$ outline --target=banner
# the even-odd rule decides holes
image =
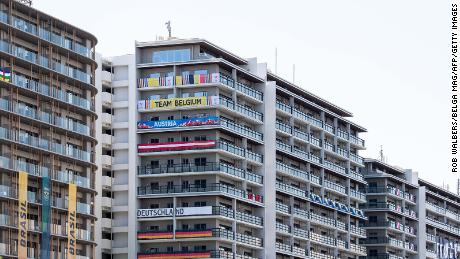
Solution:
[[[174,142],[159,143],[145,144],[138,144],[138,152],[147,152],[166,151],[183,150],[194,149],[198,149],[211,148],[215,147],[216,143],[213,139],[208,141],[204,141]]]
[[[217,117],[203,117],[201,118],[195,118],[185,119],[171,120],[149,121],[140,121],[137,125],[138,129],[151,129],[164,128],[187,127],[201,126],[210,125],[218,125],[219,123],[219,118]]]
[[[68,239],[67,252],[67,259],[76,259],[76,185],[71,183],[69,183],[69,192],[68,211],[67,234]]]
[[[19,215],[18,220],[18,259],[27,259],[27,241],[28,221],[27,216],[28,212],[27,203],[28,193],[27,189],[28,183],[28,173],[21,171],[19,173],[18,196],[19,207],[18,210]]]
[[[178,85],[176,86],[187,85],[191,85],[213,83],[220,83],[220,73],[213,73],[211,74],[199,74],[195,75],[191,74],[189,75],[175,76],[176,77],[170,76],[158,77],[142,78],[138,79],[138,88],[164,87]]]
[[[42,217],[41,215],[42,221],[41,227],[42,231],[41,242],[40,248],[41,246],[40,258],[50,258],[50,249],[51,251],[50,242],[50,216],[51,198],[50,200],[51,190],[50,179],[47,172],[43,172],[42,177]]]
[[[11,80],[11,72],[9,68],[0,68],[0,80],[3,81],[10,82]]]
[[[174,209],[172,208],[159,208],[157,209],[138,209],[137,216],[139,218],[148,218],[165,217],[169,217],[173,216],[173,213]],[[176,208],[175,213],[176,216],[181,216],[204,215],[212,215],[212,206],[205,206],[203,207],[180,207]]]

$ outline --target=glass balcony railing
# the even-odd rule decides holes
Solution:
[[[138,166],[138,175],[149,175],[166,174],[170,173],[174,174],[179,173],[202,172],[219,171],[224,172],[230,175],[245,179],[256,183],[263,184],[263,176],[238,168],[232,166],[224,163],[208,162],[202,164],[176,164],[153,166],[149,165],[145,166]]]
[[[331,133],[334,134],[334,126],[327,123],[324,123],[324,128],[326,131]]]
[[[350,189],[350,197],[352,197],[358,199],[362,201],[366,201],[366,196],[365,194],[361,192],[356,190]]]
[[[364,140],[361,139],[355,136],[351,135],[350,136],[350,142],[359,146],[364,147]]]
[[[25,134],[21,134],[14,130],[10,130],[5,128],[0,127],[0,138],[16,142],[22,144],[45,150],[51,152],[57,153],[64,156],[70,157],[87,162],[91,162],[91,157],[90,153],[85,151],[74,148],[71,146],[64,145],[56,143],[50,142],[50,140],[29,135]]]
[[[284,132],[288,134],[292,134],[292,127],[284,123],[277,121],[275,127],[276,125],[276,129]]]
[[[263,163],[263,155],[250,151],[234,145],[225,141],[218,141],[218,145],[217,145],[219,149],[241,156],[259,163]]]
[[[328,180],[324,180],[324,187],[328,188],[329,189],[333,190],[346,195],[347,194],[346,189],[346,187],[342,185],[332,182]]]
[[[27,50],[23,47],[10,44],[3,40],[0,43],[0,51],[2,51],[27,61],[54,71],[60,73],[64,75],[83,82],[88,84],[92,84],[92,75],[78,69],[65,64],[54,61],[50,62],[48,58],[43,56],[38,55],[34,52]]]
[[[255,140],[263,141],[263,134],[261,133],[236,123],[222,118],[220,118],[220,125],[222,125],[224,127],[237,132],[241,134],[250,138],[257,139]]]
[[[219,104],[223,106],[239,113],[245,116],[261,122],[263,122],[263,114],[253,109],[240,104],[235,103],[233,100],[226,98],[220,97],[219,100]]]
[[[308,199],[308,192],[306,191],[290,185],[276,181],[276,190],[277,190],[288,193],[292,195]]]
[[[280,162],[276,162],[276,170],[283,172],[290,175],[294,177],[300,178],[306,181],[310,181],[310,174],[299,169],[292,167]]]
[[[264,202],[262,196],[254,193],[239,189],[235,187],[226,184],[218,183],[212,183],[214,184],[194,185],[196,184],[184,185],[160,186],[141,186],[137,188],[138,196],[142,196],[160,194],[188,193],[218,192],[224,193],[233,196],[235,196],[244,200],[262,204]]]
[[[0,21],[6,24],[9,24],[16,28],[23,31],[36,36],[40,37],[40,38],[53,43],[63,48],[70,50],[86,57],[91,58],[92,53],[90,49],[83,45],[68,38],[59,35],[49,31],[30,22],[22,19],[13,15],[10,20],[7,12],[1,10],[0,15]],[[9,22],[11,20],[11,25]]]
[[[276,210],[284,213],[290,214],[290,207],[287,205],[277,202],[276,203]]]
[[[349,139],[349,134],[347,132],[340,129],[339,130],[338,128],[337,133],[336,135],[341,138],[347,140]]]
[[[276,231],[286,233],[290,233],[291,231],[291,230],[290,226],[277,222],[276,223]]]
[[[89,110],[93,110],[91,106],[91,102],[90,101],[71,93],[58,89],[54,87],[51,87],[47,84],[41,83],[35,80],[30,79],[22,75],[18,74],[12,73],[12,84],[41,94],[47,96],[54,98],[63,102],[71,104]]]
[[[360,181],[364,181],[364,178],[362,174],[360,173],[355,172],[357,171],[351,170],[350,170],[348,175],[352,178]]]
[[[293,136],[294,134],[294,136],[307,142],[309,142],[313,144],[313,143],[311,142],[315,140],[309,136],[306,132],[296,129],[295,128]],[[319,143],[319,138],[318,141]]]
[[[86,136],[90,136],[90,131],[88,126],[81,123],[68,118],[53,115],[52,113],[43,112],[22,104],[23,103],[13,103],[5,99],[0,98],[0,109],[11,112],[36,120],[49,124],[53,125],[57,127],[72,131]]]
[[[365,229],[354,225],[350,225],[349,229],[350,231],[350,233],[361,236],[366,236],[366,231]]]
[[[290,114],[292,114],[292,107],[279,101],[276,101],[276,108]]]
[[[309,238],[309,234],[308,230],[305,230],[300,228],[294,227],[294,231],[293,231],[295,236],[304,238],[308,239]]]
[[[343,174],[346,174],[346,170],[345,167],[343,167],[332,162],[327,160],[323,160],[323,165],[327,168],[331,170],[336,171]]]
[[[295,117],[302,120],[306,121],[312,125],[321,128],[323,128],[323,123],[322,121],[311,116],[299,110],[295,109],[293,111],[294,118]]]
[[[349,155],[350,160],[355,162],[356,163],[361,164],[359,165],[364,165],[364,159],[361,157],[355,154],[351,153]]]
[[[236,82],[230,77],[220,74],[220,82],[231,87],[244,94],[256,99],[260,101],[263,101],[263,93],[247,85],[240,82]]]
[[[275,248],[277,252],[290,254],[299,255],[303,257],[307,256],[306,250],[302,248],[296,246],[292,246],[290,245],[277,242],[276,241]]]

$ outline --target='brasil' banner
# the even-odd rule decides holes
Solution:
[[[218,125],[219,123],[219,118],[217,117],[203,117],[201,118],[194,118],[184,119],[172,120],[150,121],[139,121],[137,125],[138,129],[151,129],[164,128],[187,127],[199,126],[212,125]]]
[[[69,183],[69,195],[68,214],[67,235],[68,239],[67,252],[67,259],[76,259],[76,185],[71,183]]]
[[[41,242],[40,248],[41,246],[41,258],[50,258],[50,214],[51,198],[50,200],[51,190],[50,179],[47,173],[43,171],[42,180],[42,223],[41,227],[42,231]]]
[[[18,220],[18,259],[27,259],[27,241],[28,221],[27,216],[28,212],[27,203],[27,197],[28,175],[26,172],[19,172],[18,195],[19,208],[18,211],[19,215]]]

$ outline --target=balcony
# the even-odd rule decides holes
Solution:
[[[101,182],[103,190],[104,189],[111,189],[112,185],[112,177],[104,175],[101,178]]]
[[[290,233],[291,231],[291,230],[290,226],[277,222],[276,223],[276,230],[277,232],[286,233]]]
[[[112,166],[112,157],[108,155],[102,155],[101,158],[101,163],[103,168],[106,169],[110,170]]]
[[[367,203],[362,205],[363,210],[364,209],[371,210],[388,210],[403,214],[405,215],[413,218],[417,218],[417,216],[416,212],[410,209],[400,207],[402,206],[400,205],[396,205],[392,203],[382,202],[373,202],[371,203]]]
[[[144,240],[167,239],[171,239],[175,236],[176,239],[193,238],[219,238],[233,241],[234,240],[239,243],[256,247],[262,247],[262,239],[244,234],[238,233],[228,230],[220,228],[213,228],[215,229],[201,230],[176,230],[175,232],[163,231],[139,231],[137,235],[138,240]]]
[[[283,213],[290,214],[291,212],[290,207],[287,205],[277,202],[276,203],[276,211],[282,212]]]
[[[282,253],[284,254],[295,255],[303,257],[307,256],[306,250],[302,248],[285,244],[277,242],[276,242],[275,246],[276,252]]]
[[[338,221],[334,219],[322,216],[302,209],[296,208],[294,208],[293,211],[294,216],[295,216],[304,220],[314,222],[330,228],[334,228],[345,231],[346,227],[345,223]]]
[[[324,187],[334,191],[340,193],[344,195],[347,195],[346,187],[342,185],[338,184],[328,180],[324,180]]]
[[[114,98],[113,94],[112,94],[108,92],[103,92],[102,91],[101,96],[102,105],[107,106],[109,106],[109,108],[112,104],[113,96]]]
[[[154,187],[150,186],[138,187],[138,196],[140,197],[152,195],[179,194],[186,194],[197,195],[194,193],[207,193],[211,195],[215,195],[215,193],[221,193],[238,198],[248,202],[259,204],[263,204],[263,196],[256,194],[243,190],[237,188],[232,186],[220,183],[213,183],[215,184],[196,185],[192,184],[187,186],[188,185],[184,185],[162,186]]]
[[[221,97],[219,97],[219,105],[238,113],[243,117],[248,117],[257,122],[261,123],[264,121],[263,114],[249,107],[236,103],[232,100],[227,98]]]
[[[291,135],[293,131],[292,132],[292,127],[284,123],[277,121],[275,126],[276,128],[276,129],[289,135]]]
[[[112,74],[110,72],[106,71],[102,71],[101,74],[101,79],[103,84],[109,86],[111,85],[112,79]]]
[[[110,209],[112,207],[112,203],[113,199],[109,197],[101,197],[101,207],[105,209]]]
[[[225,128],[240,134],[249,138],[251,138],[258,141],[263,141],[263,134],[259,132],[246,127],[232,121],[226,119],[220,118],[220,125],[221,125]]]
[[[366,231],[365,229],[354,225],[350,225],[350,228],[349,229],[351,234],[357,235],[362,237],[366,237]]]
[[[324,167],[330,170],[338,172],[342,174],[346,174],[346,168],[344,167],[327,160],[324,160],[323,163]]]
[[[112,227],[112,219],[108,218],[101,218],[101,228],[104,229],[111,229]]]
[[[223,172],[229,175],[250,181],[254,183],[261,184],[263,183],[263,176],[238,168],[232,166],[224,163],[208,162],[200,165],[194,164],[184,164],[162,165],[155,167],[149,165],[145,166],[138,166],[138,175],[141,176],[155,175],[172,174],[188,173],[197,172]]]
[[[277,171],[305,181],[310,181],[318,185],[321,185],[319,177],[316,176],[309,173],[296,168],[277,161],[276,164],[276,169]]]
[[[168,142],[148,144],[138,144],[138,152],[141,153],[164,152],[171,151],[198,150],[207,149],[214,149],[216,148],[230,153],[240,157],[246,158],[257,163],[263,163],[263,155],[250,151],[232,144],[225,141],[219,140],[207,140],[203,141],[199,141],[177,142]]]
[[[358,146],[362,148],[364,148],[365,144],[364,145],[364,140],[361,139],[355,136],[351,135],[350,136],[350,143],[351,143]]]
[[[110,148],[112,145],[112,135],[106,134],[102,134],[101,137],[102,146],[105,148]]]
[[[50,61],[47,57],[39,55],[22,47],[22,46],[10,44],[6,41],[2,40],[0,43],[0,51],[4,52],[34,64],[45,68],[61,74],[73,79],[80,81],[87,84],[92,84],[92,75],[85,72],[81,70],[73,68],[65,63],[62,63],[54,61]]]
[[[369,245],[387,245],[402,249],[410,250],[415,252],[417,249],[415,244],[410,242],[406,242],[395,238],[389,237],[385,237],[381,238],[376,238],[360,239],[360,243],[362,244]]]
[[[293,186],[280,182],[277,181],[276,184],[276,190],[298,197],[305,199],[308,199],[308,192],[305,190],[303,190]]]
[[[366,255],[367,254],[367,250],[365,246],[363,246],[356,244],[351,243],[350,246],[350,251],[363,255]]]
[[[359,191],[352,189],[350,189],[350,197],[354,198],[358,200],[363,203],[366,202],[366,195],[363,193]]]
[[[70,131],[87,136],[90,136],[90,131],[88,126],[86,125],[71,119],[58,116],[43,111],[39,111],[34,108],[25,105],[21,103],[11,102],[5,99],[1,98],[0,101],[0,109],[6,111],[20,115],[27,118],[35,120],[66,130]]]
[[[350,152],[349,157],[351,161],[356,163],[360,165],[360,166],[364,166],[364,159],[361,157],[355,154],[351,153]]]
[[[112,115],[104,112],[101,117],[102,125],[103,127],[110,128],[112,127],[112,123],[113,117]]]

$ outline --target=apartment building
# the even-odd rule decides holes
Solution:
[[[459,245],[460,232],[459,225],[460,197],[457,195],[419,178],[416,172],[395,167],[374,159],[365,159],[366,168],[362,171],[369,186],[365,190],[368,203],[361,205],[368,219],[364,224],[367,231],[367,238],[360,241],[367,249],[368,259],[374,259],[387,258],[391,259],[420,258],[459,258]]]
[[[96,67],[94,48],[97,42],[96,38],[89,33],[23,4],[9,0],[0,0],[0,7],[0,198],[0,258],[94,258],[96,243],[94,237],[95,220],[94,203],[96,194],[95,187],[95,165],[94,149],[97,142],[95,136],[94,123],[97,116],[94,109],[94,97],[96,93],[94,74]]]
[[[102,94],[95,99],[99,115],[97,127],[100,144],[96,152],[100,166],[100,184],[98,188],[101,220],[99,248],[103,258],[354,258],[365,255],[365,248],[359,244],[359,239],[366,236],[364,229],[359,226],[359,221],[366,218],[358,205],[366,201],[362,191],[366,183],[359,171],[364,165],[358,151],[364,149],[364,141],[357,136],[366,129],[346,119],[352,114],[267,71],[266,64],[258,63],[256,59],[244,59],[203,39],[170,40],[135,43],[135,55],[100,59],[96,84]]]

